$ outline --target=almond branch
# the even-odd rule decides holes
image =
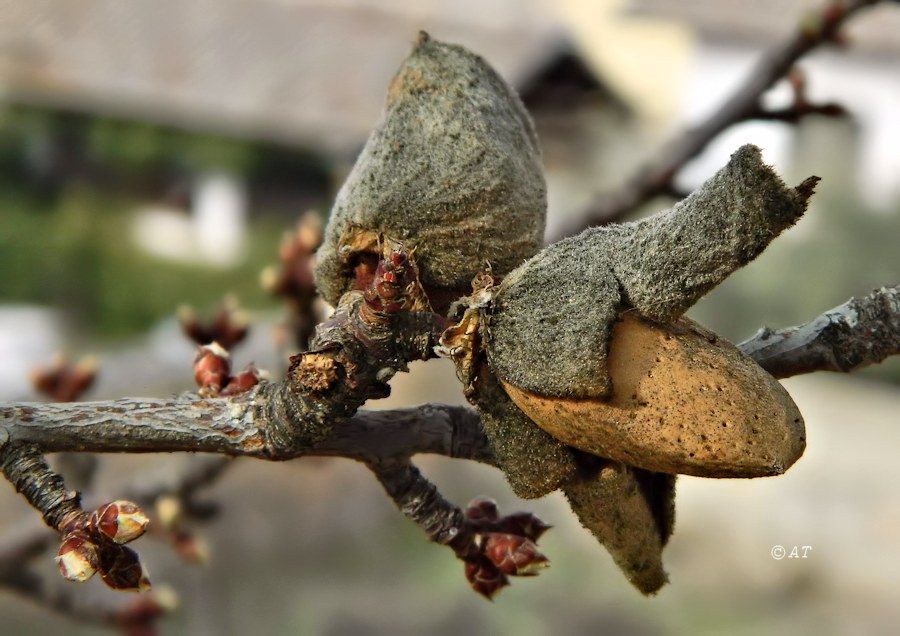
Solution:
[[[489,599],[509,583],[509,576],[533,576],[550,563],[537,549],[536,541],[550,527],[531,513],[517,513],[501,517],[494,502],[481,497],[470,503],[464,511],[441,496],[436,487],[408,461],[377,463],[369,466],[403,514],[420,526],[431,541],[449,546],[460,560],[465,561],[465,574],[474,590]]]
[[[890,356],[900,354],[900,286],[877,289],[864,298],[850,300],[801,325],[775,330],[763,328],[751,338],[739,344],[739,348],[752,358],[776,378],[784,378],[816,371],[850,372],[865,366],[878,363]]]

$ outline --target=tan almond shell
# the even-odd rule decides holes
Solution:
[[[564,399],[537,395],[502,382],[504,388],[515,404],[538,425],[559,440],[580,450],[652,471],[710,477],[754,477],[781,474],[801,456],[805,447],[805,431],[801,414],[785,389],[771,376],[729,342],[685,317],[668,326],[653,322],[627,311],[613,328],[609,360],[612,394],[604,399]]]

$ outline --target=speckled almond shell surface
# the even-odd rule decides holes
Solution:
[[[325,300],[334,305],[351,284],[349,271],[344,270],[338,253],[340,236],[347,224],[382,233],[414,247],[423,285],[468,291],[471,279],[490,262],[495,274],[504,275],[541,248],[546,210],[546,191],[538,144],[531,122],[517,95],[482,58],[461,47],[433,40],[423,35],[390,84],[383,116],[368,140],[348,178],[337,195],[317,258],[316,283]]]
[[[711,477],[757,477],[784,473],[801,455],[806,445],[803,419],[786,390],[772,377],[730,343],[684,317],[672,325],[657,324],[630,311],[614,325],[608,360],[613,392],[605,399],[568,399],[536,395],[503,382],[504,390],[527,416],[555,438],[580,450],[652,471]]]

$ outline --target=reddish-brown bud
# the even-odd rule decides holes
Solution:
[[[122,591],[146,591],[150,589],[150,582],[136,552],[124,546],[112,543],[108,543],[102,547],[100,554],[99,571],[103,580],[110,588]]]
[[[261,279],[263,287],[272,294],[296,298],[307,297],[316,293],[313,272],[315,259],[314,253],[322,239],[322,222],[318,214],[311,211],[298,221],[297,226],[294,232],[286,234],[279,248],[279,259],[281,263],[279,267],[269,267],[264,270]]]
[[[405,289],[413,279],[414,274],[407,255],[399,249],[394,249],[383,259],[377,265],[372,283],[365,291],[365,299],[372,308],[387,313],[399,311],[403,308],[405,297]]]
[[[63,355],[56,355],[48,366],[35,369],[31,375],[32,384],[36,390],[48,396],[55,401],[62,402],[76,401],[96,380],[97,365],[96,359],[90,356],[84,357],[72,366]]]
[[[65,536],[57,554],[56,561],[62,575],[65,579],[76,582],[84,582],[95,574],[99,566],[99,553],[98,546],[85,534],[81,532],[74,532]]]
[[[548,530],[553,526],[544,522],[534,514],[529,512],[521,511],[503,517],[499,522],[497,529],[502,532],[523,536],[535,542]]]
[[[230,357],[227,351],[216,342],[206,345],[200,346],[194,361],[194,378],[201,390],[201,394],[215,396],[227,382],[230,374]]]
[[[549,565],[549,560],[539,552],[535,543],[522,536],[504,533],[490,533],[486,538],[484,545],[484,554],[504,574],[515,576],[532,576],[538,574],[540,570]]]
[[[283,271],[271,265],[265,267],[260,273],[260,285],[264,290],[273,295],[282,295],[287,294],[290,289],[288,280]]]
[[[158,622],[161,617],[174,611],[179,606],[179,600],[176,592],[170,588],[163,586],[154,589],[152,593],[135,597],[118,612],[115,623],[124,636],[158,636],[159,632]]]
[[[261,371],[251,364],[246,370],[230,378],[225,386],[220,393],[221,396],[229,396],[244,393],[259,383],[261,376]]]
[[[208,563],[210,558],[210,551],[207,542],[192,532],[184,531],[174,531],[171,536],[172,544],[175,550],[181,558],[190,563],[200,565],[204,565]]]
[[[213,315],[212,319],[206,322],[200,320],[193,308],[186,306],[179,308],[178,313],[179,322],[185,335],[199,345],[204,345],[215,341],[228,351],[244,340],[248,332],[248,321],[245,315],[240,309],[237,300],[231,296],[227,296],[220,304]]]
[[[478,524],[486,522],[491,523],[496,522],[499,517],[498,508],[496,502],[492,499],[485,497],[478,497],[469,502],[466,507],[464,512],[465,520]]]
[[[62,354],[56,354],[51,361],[49,365],[36,367],[31,371],[30,378],[32,386],[39,392],[48,395],[52,395],[58,384],[61,370],[67,363]]]
[[[100,507],[91,513],[89,525],[92,531],[100,534],[117,543],[122,544],[132,541],[144,534],[149,519],[137,505],[128,501],[118,500]]]
[[[465,575],[474,591],[491,600],[496,593],[509,584],[509,582],[505,574],[498,569],[495,565],[486,559],[479,559],[465,562]]]
[[[419,273],[413,257],[413,251],[408,251],[398,243],[392,243],[393,247],[388,251],[384,249],[382,258],[378,261],[370,275],[369,267],[364,260],[357,263],[357,285],[364,290],[364,298],[368,307],[380,313],[394,313],[402,310],[417,311],[431,311],[431,307],[427,296],[419,281]]]
[[[78,361],[70,370],[63,384],[64,394],[59,397],[59,401],[72,401],[76,400],[93,385],[96,378],[98,365],[96,359],[92,356],[86,356]]]
[[[310,210],[298,221],[295,236],[295,242],[301,249],[308,253],[313,253],[318,248],[322,241],[323,235],[323,222],[320,214],[313,210]]]

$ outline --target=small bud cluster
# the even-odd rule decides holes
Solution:
[[[210,344],[199,346],[194,362],[194,378],[200,389],[200,394],[205,397],[223,397],[236,395],[246,392],[259,383],[263,373],[251,364],[243,371],[232,377],[231,372],[231,361],[229,352],[216,341]]]
[[[231,369],[230,353],[216,342],[205,345],[200,345],[194,361],[194,377],[197,384],[200,388],[201,395],[208,396],[217,396],[228,381]]]
[[[322,220],[316,212],[309,211],[298,221],[295,231],[285,236],[279,250],[279,265],[265,268],[261,275],[261,286],[271,294],[283,298],[288,306],[290,314],[290,326],[297,347],[305,350],[319,320],[314,309],[314,302],[318,295],[314,280],[315,253],[322,241],[323,235]]]
[[[825,38],[825,41],[837,46],[846,46],[849,41],[846,33],[839,29],[841,25],[848,16],[847,2],[833,1],[826,3],[821,9],[811,9],[802,17],[800,25],[803,35],[810,40]]]
[[[128,547],[117,545],[117,549],[100,549],[100,556],[99,573],[104,583],[112,589],[122,591],[134,591],[145,592],[151,588],[150,582],[136,552]]]
[[[215,342],[226,349],[231,350],[245,339],[249,331],[249,322],[245,313],[240,310],[237,300],[232,296],[228,296],[222,301],[209,322],[202,322],[192,307],[186,306],[180,308],[178,314],[180,324],[184,334],[198,345],[204,345]]]
[[[412,252],[406,250],[401,244],[392,242],[384,247],[382,259],[378,262],[370,281],[364,286],[364,298],[367,309],[379,315],[395,313],[401,311],[431,311],[430,305],[424,290],[419,281],[419,273]]]
[[[166,534],[171,544],[180,557],[190,563],[202,565],[209,561],[209,549],[205,541],[185,526],[185,506],[179,497],[172,495],[162,495],[156,501],[156,510],[162,531]]]
[[[187,306],[179,311],[179,317],[184,334],[198,344],[198,351],[194,361],[194,377],[202,397],[232,396],[246,392],[258,383],[262,374],[252,363],[243,371],[235,375],[231,375],[231,362],[229,350],[244,340],[249,330],[247,317],[239,310],[236,300],[231,297],[226,297],[217,310],[211,322],[205,324],[200,322],[193,310]]]
[[[32,371],[31,382],[35,389],[57,402],[69,402],[78,400],[81,395],[90,388],[96,379],[97,367],[96,360],[92,357],[83,358],[73,365],[63,355],[56,355],[49,365],[45,367],[39,367]]]
[[[403,309],[406,301],[406,289],[414,281],[416,276],[415,267],[405,252],[398,247],[391,250],[377,265],[371,285],[365,289],[365,299],[368,305],[377,311],[385,313],[393,313]]]
[[[113,589],[127,591],[145,591],[150,589],[150,583],[136,552],[123,545],[144,535],[149,519],[135,503],[120,500],[103,505],[87,515],[87,520],[71,524],[63,530],[63,539],[56,558],[57,564],[63,577],[70,581],[83,582],[99,572],[104,583]]]
[[[302,297],[315,292],[313,273],[315,253],[322,240],[322,221],[316,212],[308,212],[298,221],[295,231],[285,235],[279,249],[279,267],[271,266],[263,270],[261,277],[262,286],[271,294],[288,298]]]
[[[466,507],[463,529],[451,545],[459,558],[465,561],[465,576],[474,590],[489,599],[509,583],[509,576],[533,576],[549,565],[549,561],[538,549],[536,543],[540,536],[551,527],[531,513],[519,512],[501,517],[494,501],[486,498],[477,498]]]
[[[177,594],[171,588],[163,587],[158,587],[150,594],[146,594],[136,597],[117,612],[115,618],[115,625],[124,636],[157,636],[159,632],[158,622],[161,617],[174,611],[178,607],[179,601]]]

